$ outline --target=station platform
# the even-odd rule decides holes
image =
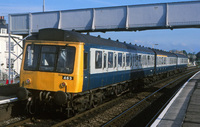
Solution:
[[[0,96],[0,105],[9,103],[14,102],[18,100],[17,97],[7,96]]]
[[[0,86],[0,105],[13,102],[16,101],[17,101],[16,93],[18,89],[19,85],[20,84],[7,84],[9,85],[4,85]]]
[[[188,127],[199,127],[200,125],[200,71],[199,71],[190,78],[182,87],[178,92],[172,99],[162,112],[157,118],[151,126],[152,127],[181,127],[179,126]]]

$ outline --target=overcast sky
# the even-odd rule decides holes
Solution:
[[[91,34],[96,36],[100,33],[101,37],[107,38],[109,37],[114,40],[118,39],[123,42],[124,40],[128,43],[131,43],[130,42],[134,44],[143,45],[147,47],[152,47],[153,44],[158,44],[158,45],[154,47],[168,51],[173,49],[178,50],[185,50],[192,53],[194,52],[196,53],[200,51],[200,28],[198,29],[196,28],[190,29],[186,28],[188,29],[160,30],[151,30],[136,32],[117,32],[95,33]],[[45,11],[54,11],[61,10],[80,9],[89,8],[108,7],[113,6],[134,5],[141,4],[160,3],[173,2],[188,1],[190,0],[45,0]],[[41,12],[43,8],[42,9],[43,4],[43,0],[4,0],[0,2],[0,14],[1,16],[5,16],[6,20],[8,18],[8,14],[18,13]]]

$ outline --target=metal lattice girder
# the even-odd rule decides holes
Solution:
[[[190,1],[188,2],[165,3],[157,4],[135,5],[114,7],[98,8],[85,9],[73,10],[55,11],[51,12],[27,13],[23,14],[10,14],[9,17],[10,32],[13,34],[29,34],[33,32],[38,32],[39,29],[46,28],[55,28],[67,30],[86,31],[118,31],[137,30],[160,29],[187,28],[196,27],[200,27],[200,1]]]

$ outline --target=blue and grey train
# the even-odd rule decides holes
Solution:
[[[98,105],[105,97],[115,94],[117,96],[123,93],[123,92],[139,86],[132,81],[140,81],[144,80],[153,82],[157,80],[161,77],[166,76],[185,70],[187,67],[187,57],[184,55],[172,53],[160,50],[143,47],[111,40],[112,39],[105,39],[71,31],[67,31],[58,29],[41,29],[39,32],[34,34],[26,40],[24,47],[23,59],[22,62],[20,76],[20,86],[17,95],[20,100],[28,100],[29,103],[34,100],[38,100],[40,104],[49,102],[59,106],[68,111],[83,111],[89,107]]]

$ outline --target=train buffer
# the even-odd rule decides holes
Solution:
[[[153,127],[158,126],[156,127],[169,126],[184,126],[182,127],[191,126],[200,126],[200,120],[199,122],[200,116],[200,75],[200,71],[190,78],[173,98],[153,123],[151,126]]]

